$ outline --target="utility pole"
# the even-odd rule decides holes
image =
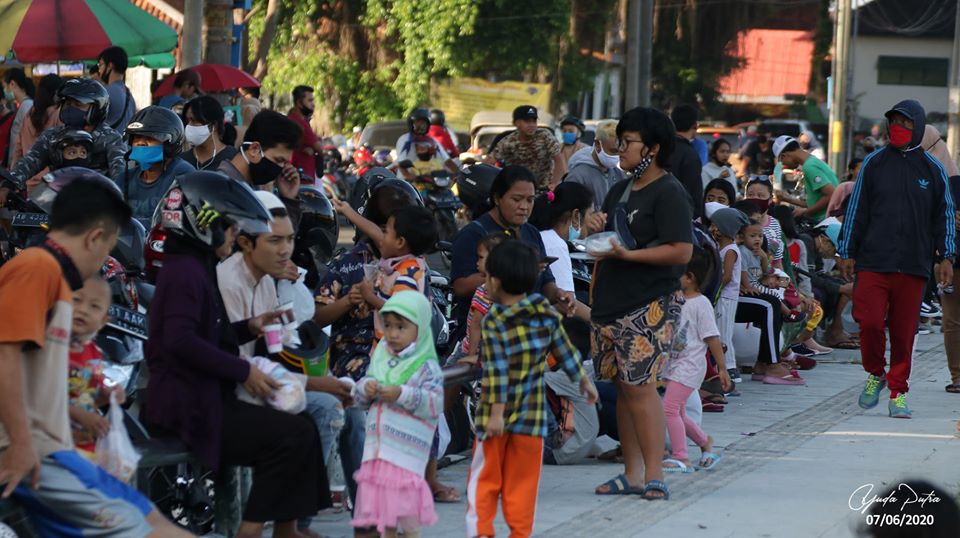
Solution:
[[[640,40],[640,97],[639,102],[640,106],[649,107],[651,103],[652,69],[653,22],[654,6],[654,0],[640,0],[641,7]]]
[[[628,110],[639,106],[641,101],[640,96],[641,92],[640,88],[641,78],[640,70],[641,12],[640,0],[628,0],[626,26],[626,35],[627,39],[625,73],[626,82],[625,101],[625,108]]]
[[[205,19],[207,32],[206,45],[206,63],[212,63],[230,65],[232,58],[233,20],[232,12],[233,6],[233,0],[206,0],[206,6]]]
[[[950,67],[948,113],[948,130],[947,141],[949,153],[956,160],[960,155],[960,5],[956,10],[956,17],[953,48]]]
[[[203,41],[203,26],[204,16],[203,14],[204,0],[185,0],[184,4],[183,25],[183,30],[181,42],[181,69],[187,68],[202,63]]]
[[[628,0],[626,32],[627,37],[626,72],[626,89],[625,102],[627,110],[639,106],[650,106],[650,88],[652,68],[653,10],[654,0]]]
[[[852,6],[852,0],[838,0],[834,34],[834,54],[832,68],[833,94],[832,105],[829,112],[829,135],[830,141],[829,164],[839,178],[846,168],[845,128],[846,129],[848,102],[847,104],[849,45],[850,41]]]

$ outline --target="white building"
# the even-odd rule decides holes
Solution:
[[[860,0],[854,2],[856,26],[852,49],[853,85],[848,94],[853,101],[860,120],[859,129],[883,118],[883,113],[898,101],[909,98],[918,100],[934,118],[947,112],[948,98],[948,82],[957,0],[910,0],[910,12],[916,15],[918,20],[903,20],[903,0]]]

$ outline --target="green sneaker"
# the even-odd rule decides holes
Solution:
[[[879,402],[879,394],[886,386],[886,379],[875,376],[871,374],[868,378],[858,400],[859,406],[864,409],[871,409],[877,406]]]
[[[903,418],[908,419],[912,418],[912,413],[908,407],[906,401],[906,393],[901,393],[894,399],[890,399],[888,405],[889,416],[892,418]]]

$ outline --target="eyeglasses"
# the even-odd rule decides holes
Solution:
[[[629,146],[630,144],[635,143],[642,143],[642,140],[635,140],[623,138],[622,139],[618,139],[617,144],[617,149],[621,151],[625,151]]]
[[[755,183],[768,183],[768,184],[772,183],[771,179],[767,176],[752,176],[749,180],[747,184],[749,185]]]

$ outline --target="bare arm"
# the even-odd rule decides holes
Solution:
[[[26,476],[32,475],[32,486],[36,488],[39,480],[40,464],[33,447],[27,418],[23,387],[24,377],[22,366],[22,343],[0,343],[0,422],[4,427],[10,439],[10,445],[4,452],[0,461],[0,484],[7,484],[0,498],[7,498]]]
[[[453,281],[453,289],[455,294],[459,297],[472,297],[477,287],[484,283],[484,278],[481,273],[477,272],[469,276],[460,278]]]
[[[363,233],[378,245],[382,242],[384,235],[383,231],[374,223],[358,213],[347,203],[341,200],[334,198],[332,202],[336,210],[343,215]]]
[[[551,190],[555,188],[559,185],[566,168],[561,152],[553,156],[553,175],[549,185]]]
[[[737,253],[730,251],[725,254],[723,261],[724,269],[722,280],[722,285],[725,286],[732,281],[734,267],[735,267],[737,257]]]

